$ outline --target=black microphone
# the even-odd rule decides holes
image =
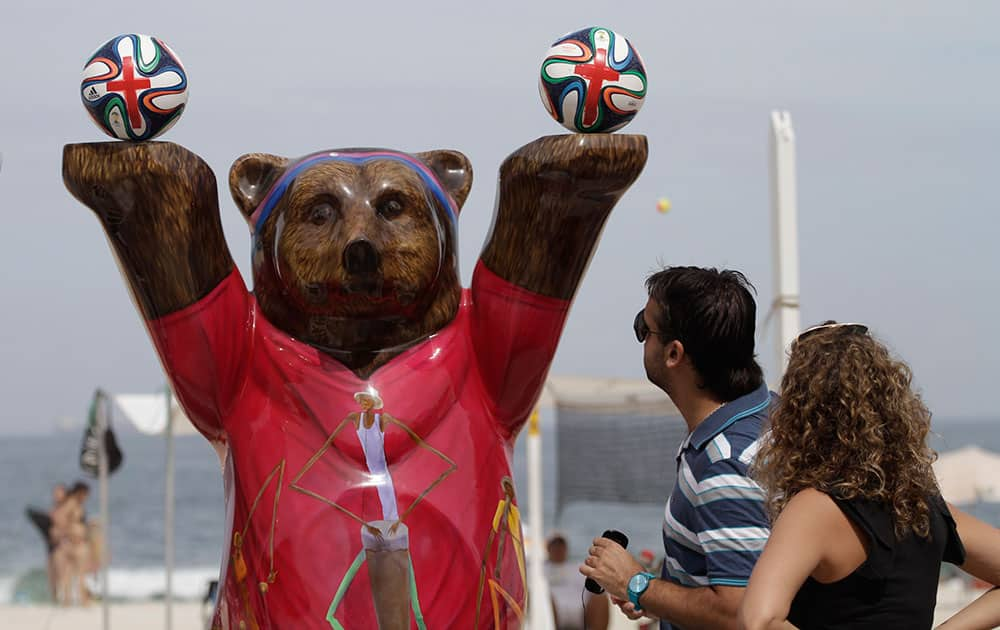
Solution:
[[[628,537],[622,532],[615,530],[606,530],[601,536],[617,543],[623,548],[627,549],[628,543]],[[604,589],[595,581],[591,578],[588,577],[585,582],[585,588],[592,593],[596,594],[600,594],[604,592]]]

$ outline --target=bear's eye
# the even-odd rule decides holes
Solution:
[[[403,206],[401,202],[393,198],[389,198],[378,202],[376,209],[379,215],[387,219],[393,219],[399,216],[403,210]]]
[[[328,202],[321,202],[313,206],[309,213],[309,221],[315,225],[322,225],[330,221],[334,215],[334,207]]]

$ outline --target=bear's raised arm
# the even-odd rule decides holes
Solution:
[[[129,143],[67,144],[63,154],[63,178],[68,191],[97,214],[113,248],[138,306],[148,321],[183,309],[205,296],[233,271],[234,265],[224,238],[219,215],[216,179],[210,168],[201,158],[179,145],[163,142]]]
[[[647,158],[647,139],[640,135],[594,134],[569,134],[542,137],[512,153],[502,164],[500,170],[497,208],[493,226],[481,257],[483,264],[497,276],[523,289],[546,296],[566,300],[573,297],[596,245],[606,219],[615,204],[641,173]]]
[[[486,387],[495,402],[498,421],[507,436],[516,436],[541,391],[572,299],[581,280],[611,209],[642,171],[648,154],[645,136],[596,134],[543,137],[521,148],[507,158],[500,168],[498,200],[493,227],[473,278],[474,334],[480,369]]]

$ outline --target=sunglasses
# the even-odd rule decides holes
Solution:
[[[644,308],[636,314],[633,324],[633,329],[638,342],[643,343],[650,334],[657,335],[661,335],[660,332],[652,330],[647,324],[644,317]]]
[[[828,330],[840,329],[849,334],[856,334],[863,335],[868,333],[869,329],[867,326],[859,323],[830,323],[828,324],[823,324],[811,327],[799,334],[795,341],[797,343],[812,336],[821,331]]]

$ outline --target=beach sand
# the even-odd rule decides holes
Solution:
[[[0,626],[5,630],[102,630],[102,610],[100,604],[84,607],[57,607],[50,605],[0,605]],[[110,608],[110,627],[115,630],[164,630],[166,625],[164,604],[159,602],[113,604]],[[202,630],[201,605],[193,602],[181,602],[173,605],[173,630]]]

